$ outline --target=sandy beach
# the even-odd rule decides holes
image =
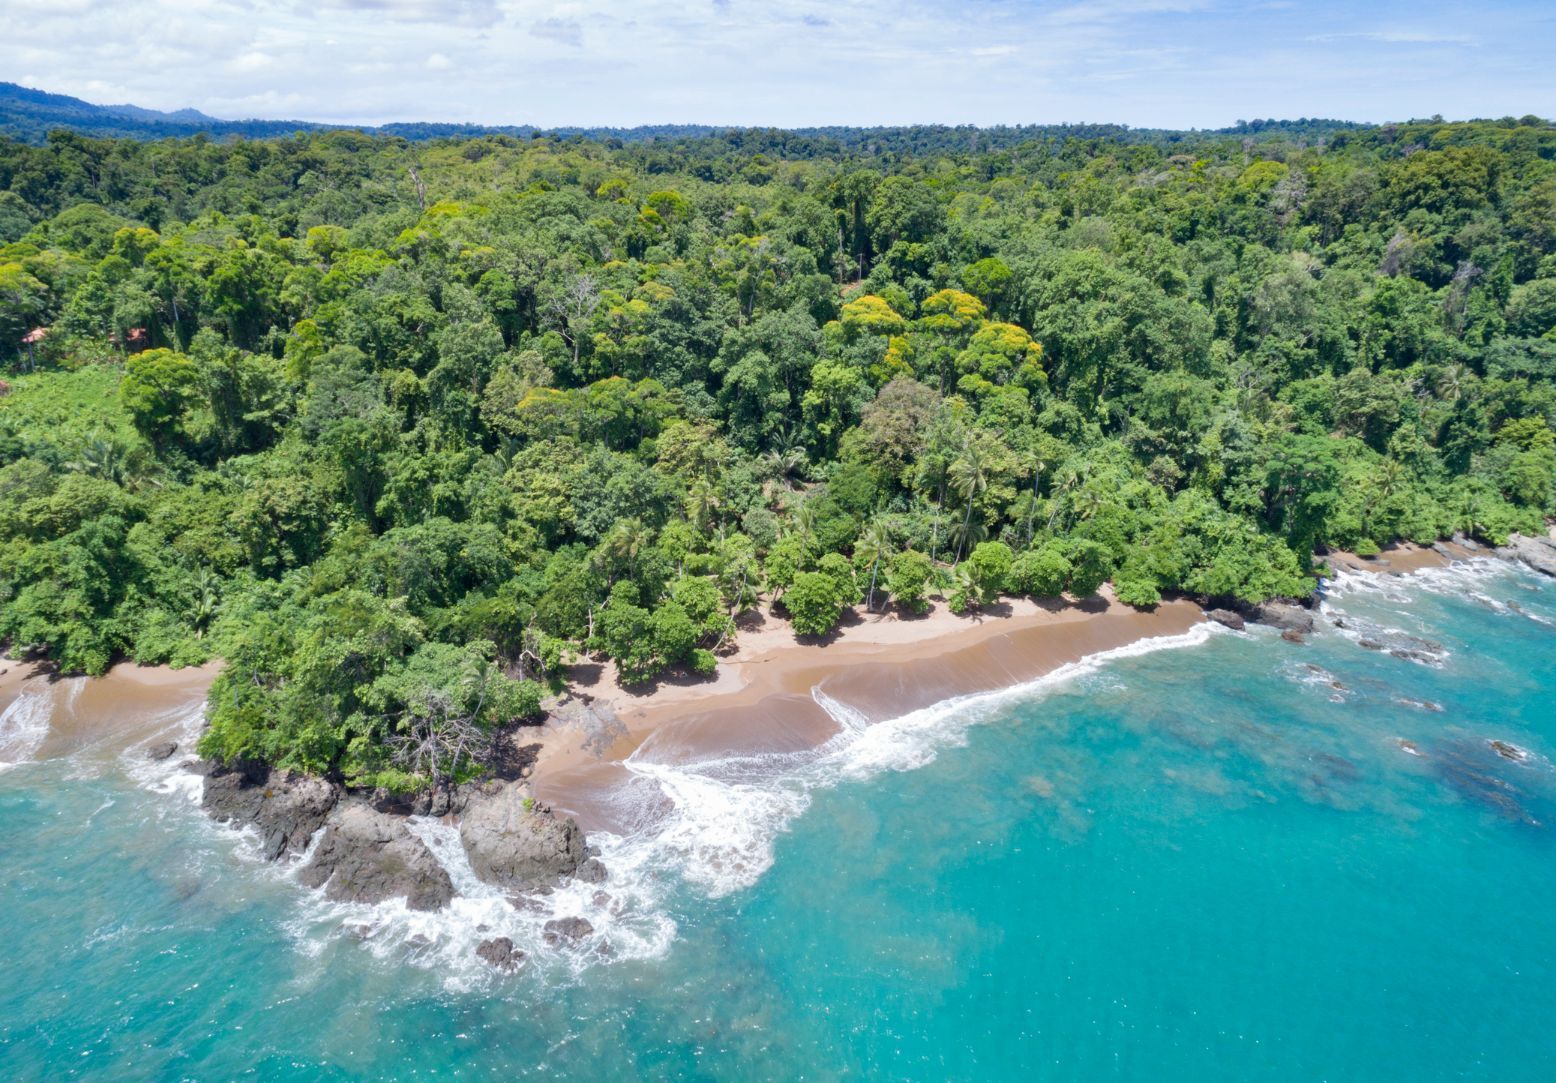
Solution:
[[[1204,619],[1200,607],[1189,601],[1168,601],[1150,611],[1137,611],[1104,595],[1082,602],[1043,605],[1014,598],[983,614],[957,616],[941,604],[924,617],[903,619],[893,614],[857,614],[826,644],[797,642],[785,623],[768,615],[760,629],[742,636],[737,654],[722,665],[715,680],[692,684],[670,684],[636,694],[616,687],[605,667],[579,689],[613,712],[615,717],[551,720],[539,735],[543,747],[531,781],[537,798],[578,818],[585,830],[628,831],[642,810],[621,799],[631,774],[621,763],[639,749],[657,761],[679,763],[797,751],[821,745],[839,731],[839,722],[816,698],[814,689],[873,723],[959,696],[992,691],[1040,678],[1066,664],[1148,638],[1179,635]]]
[[[54,759],[90,749],[93,753],[111,757],[134,745],[173,739],[192,711],[202,707],[209,686],[219,669],[219,662],[180,670],[121,662],[99,678],[75,677],[57,678],[44,666],[0,658],[0,762],[14,763],[24,759]]]
[[[1343,571],[1358,571],[1385,574],[1406,574],[1424,569],[1444,567],[1456,560],[1470,559],[1488,555],[1484,550],[1477,551],[1448,542],[1437,543],[1446,554],[1436,548],[1417,545],[1413,543],[1401,543],[1382,549],[1375,557],[1361,557],[1353,553],[1339,550],[1332,550],[1322,558],[1333,568]]]

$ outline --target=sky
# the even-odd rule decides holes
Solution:
[[[1494,3],[1175,0],[865,0],[855,3],[812,0],[340,0],[0,0],[0,79],[97,102],[174,109],[192,107],[224,119],[256,117],[366,124],[416,120],[552,126],[684,123],[772,126],[1117,122],[1139,127],[1219,127],[1255,117],[1323,117],[1362,121],[1556,114],[1556,1]]]

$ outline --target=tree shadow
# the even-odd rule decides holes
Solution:
[[[487,765],[493,774],[500,780],[509,782],[521,780],[530,774],[542,748],[540,742],[522,742],[523,731],[508,731],[498,736],[494,744],[491,758]]]
[[[604,670],[604,664],[596,661],[578,661],[566,667],[569,683],[576,686],[593,687],[597,685],[602,678]]]

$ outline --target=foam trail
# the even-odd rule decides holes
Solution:
[[[835,699],[818,686],[811,696],[839,725],[839,733],[811,752],[661,764],[636,753],[624,762],[630,772],[655,782],[673,808],[659,823],[625,838],[611,837],[606,859],[642,870],[673,871],[679,879],[712,898],[750,887],[772,866],[775,840],[810,806],[812,792],[848,781],[866,780],[885,771],[911,771],[932,762],[942,747],[964,741],[966,731],[1006,702],[1029,698],[1098,670],[1113,661],[1163,650],[1200,645],[1225,630],[1207,621],[1179,635],[1145,639],[1069,663],[1037,679],[995,691],[957,697],[872,725],[860,711]]]
[[[869,720],[858,710],[835,699],[822,690],[822,685],[817,685],[811,692],[812,698],[824,711],[838,723],[842,732],[846,734],[858,734],[870,726]]]
[[[21,693],[0,715],[0,771],[10,769],[30,760],[42,745],[48,734],[52,715],[55,708],[53,689],[47,688],[43,690],[28,690]]]
[[[412,817],[408,825],[447,870],[458,894],[447,908],[436,912],[410,911],[401,899],[380,904],[336,903],[315,891],[299,891],[296,917],[286,926],[301,953],[320,958],[345,932],[372,954],[397,966],[408,962],[438,972],[452,991],[486,987],[506,980],[474,956],[483,939],[506,936],[525,954],[529,980],[569,981],[596,964],[663,956],[677,936],[675,895],[688,888],[704,897],[719,897],[754,886],[773,864],[775,842],[810,805],[814,791],[894,770],[910,770],[932,762],[941,748],[965,740],[965,732],[1007,701],[1029,698],[1101,669],[1111,661],[1202,643],[1225,630],[1207,621],[1180,635],[1147,639],[1069,663],[1036,680],[996,691],[959,697],[878,724],[816,687],[812,698],[838,722],[839,732],[815,750],[717,758],[691,763],[657,763],[648,744],[623,761],[624,769],[667,808],[630,833],[592,835],[608,874],[604,884],[564,883],[548,895],[511,901],[504,892],[474,877],[455,827],[435,818]],[[201,779],[172,765],[145,763],[143,756],[127,761],[146,787],[199,802]],[[556,917],[587,919],[595,931],[577,947],[547,942],[545,924]],[[255,855],[248,871],[259,877],[293,877],[305,861],[276,865],[260,863],[255,848],[244,844],[239,853]],[[197,708],[184,721],[186,731],[198,730],[201,714]],[[210,831],[232,836],[232,829],[200,818]]]

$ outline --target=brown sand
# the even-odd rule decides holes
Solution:
[[[28,759],[49,759],[71,755],[89,749],[93,753],[111,757],[133,746],[175,739],[182,724],[203,701],[210,684],[219,670],[219,663],[179,670],[122,663],[100,678],[54,678],[44,667],[0,658],[0,713],[22,696],[45,696],[49,703],[48,730],[41,743],[29,749],[10,749],[12,753],[26,750]],[[11,758],[0,748],[0,759]]]
[[[1448,543],[1441,543],[1450,555],[1445,555],[1433,548],[1407,543],[1397,544],[1381,550],[1376,557],[1366,558],[1345,551],[1333,551],[1323,558],[1334,568],[1350,571],[1362,571],[1389,574],[1406,574],[1428,568],[1446,567],[1456,559],[1467,559],[1478,554]]]
[[[667,685],[636,697],[610,687],[604,666],[591,690],[616,710],[620,725],[613,730],[583,725],[547,725],[532,785],[538,798],[577,817],[585,830],[625,830],[636,812],[620,796],[631,775],[620,763],[638,748],[650,749],[656,762],[683,762],[814,748],[838,733],[839,725],[812,697],[815,687],[874,722],[898,716],[956,696],[993,691],[1035,679],[1087,656],[1151,637],[1181,634],[1203,619],[1199,607],[1187,601],[1169,601],[1146,613],[1105,598],[1048,607],[1015,599],[980,617],[958,617],[941,606],[924,618],[906,620],[879,614],[859,618],[825,645],[796,642],[785,626],[768,615],[764,629],[742,638],[738,656],[721,666],[716,680],[688,685]]]

